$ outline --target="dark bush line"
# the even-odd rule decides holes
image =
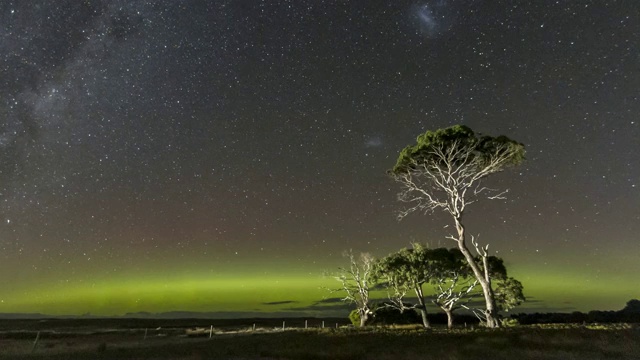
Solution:
[[[511,318],[516,319],[521,325],[542,324],[557,323],[561,324],[578,323],[640,323],[640,313],[634,313],[618,311],[591,311],[587,313],[577,312],[569,313],[540,313],[520,314],[512,315]]]

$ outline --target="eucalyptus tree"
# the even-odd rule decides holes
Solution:
[[[506,277],[503,279],[498,279],[495,290],[496,302],[499,309],[507,312],[519,305],[526,300],[523,291],[523,286],[521,282],[511,277]]]
[[[434,279],[433,284],[435,292],[432,302],[442,310],[447,315],[447,325],[449,329],[453,328],[453,312],[459,308],[466,307],[465,303],[467,303],[471,300],[478,281],[474,276],[463,255],[457,248],[451,248],[447,253],[441,252],[442,258],[440,262],[442,267],[438,277]]]
[[[520,304],[526,300],[523,290],[524,289],[522,283],[514,278],[508,276],[507,269],[502,258],[494,256],[490,256],[486,259],[489,269],[489,273],[495,285],[495,289],[494,292],[497,306],[499,310],[507,312]]]
[[[331,292],[345,293],[341,300],[347,302],[355,304],[359,317],[361,327],[365,326],[373,314],[370,301],[370,288],[372,284],[375,259],[370,253],[361,253],[357,258],[351,250],[343,255],[348,258],[349,264],[347,267],[340,267],[334,278],[340,282],[340,288],[334,289],[330,289]]]
[[[443,261],[447,260],[448,250],[443,248],[435,249],[430,249],[416,243],[412,248],[404,248],[379,260],[376,265],[375,272],[377,281],[387,286],[390,305],[402,311],[410,309],[416,309],[420,312],[424,328],[431,328],[427,315],[427,297],[425,293],[424,285],[434,281],[440,277],[445,268]],[[415,293],[417,300],[417,304],[407,305],[403,299],[411,292]]]
[[[442,210],[450,215],[457,231],[448,237],[455,241],[482,288],[486,306],[484,313],[487,327],[500,327],[497,317],[498,311],[489,273],[486,266],[488,245],[482,247],[470,236],[473,246],[482,258],[482,263],[477,263],[469,248],[466,229],[464,225],[464,213],[467,207],[481,198],[496,199],[503,199],[507,190],[493,189],[483,185],[483,180],[489,176],[521,163],[524,159],[524,145],[506,137],[476,136],[470,128],[460,125],[423,133],[417,137],[417,143],[406,147],[401,151],[394,167],[388,173],[402,186],[398,196],[399,201],[406,203],[407,207],[398,214],[399,220],[416,211],[426,213]]]
[[[494,256],[487,256],[482,269],[484,273],[486,265],[494,288],[494,293],[497,310],[507,312],[519,305],[526,300],[524,295],[522,283],[514,278],[508,276],[506,267],[502,258]],[[486,322],[486,319],[484,310],[469,307],[466,305],[474,296],[483,295],[469,289],[466,295],[467,302],[460,305],[465,308],[473,312],[481,321]],[[481,258],[476,261],[480,262]]]
[[[466,306],[476,297],[483,294],[476,291],[478,282],[458,248],[449,249],[449,256],[441,261],[443,268],[439,276],[433,283],[435,290],[433,303],[444,311],[448,320],[448,328],[453,328],[453,312],[458,309],[465,308],[472,311],[481,321],[486,321],[483,311]],[[494,293],[497,308],[501,311],[508,311],[525,301],[522,284],[518,280],[507,276],[507,270],[503,260],[495,256],[488,256],[486,261],[489,271],[489,275],[495,288]],[[475,261],[480,262],[481,258]],[[484,273],[484,264],[482,270]]]

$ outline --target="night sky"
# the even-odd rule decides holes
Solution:
[[[160,312],[173,310],[302,315],[331,313],[333,298],[322,287],[338,283],[322,274],[346,263],[342,251],[369,252],[380,258],[413,242],[452,247],[450,220],[443,214],[410,216],[398,222],[397,184],[384,173],[393,166],[400,150],[424,131],[463,123],[480,133],[508,136],[526,145],[527,161],[520,167],[495,176],[489,185],[509,189],[508,200],[474,203],[466,214],[467,230],[505,260],[510,274],[523,282],[529,301],[515,311],[618,310],[630,299],[639,297],[640,234],[640,1],[537,0],[514,1],[450,0],[294,0],[234,1],[0,0],[0,313],[24,313],[117,315],[139,311]]]

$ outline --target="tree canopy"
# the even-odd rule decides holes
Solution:
[[[636,313],[640,313],[640,300],[636,299],[630,299],[626,304],[625,308],[622,309],[621,312]]]
[[[396,163],[391,172],[394,176],[409,172],[419,166],[427,163],[431,167],[445,166],[449,168],[451,164],[444,163],[442,155],[446,155],[446,158],[454,159],[455,167],[468,166],[474,167],[482,177],[501,170],[506,167],[520,164],[525,158],[524,145],[505,136],[492,137],[488,136],[477,136],[469,127],[462,125],[455,125],[450,127],[426,132],[418,136],[416,145],[409,145],[401,151]],[[491,169],[486,169],[489,165]]]
[[[466,241],[466,231],[463,221],[463,215],[467,206],[480,197],[485,197],[490,199],[503,198],[505,191],[482,186],[481,182],[485,177],[521,163],[525,154],[524,145],[504,136],[477,136],[468,126],[456,125],[450,127],[426,132],[418,136],[416,144],[405,147],[400,153],[395,165],[388,173],[403,187],[398,194],[398,200],[408,205],[398,213],[399,220],[415,211],[430,212],[440,209],[450,214],[455,224],[456,234],[447,237],[457,242],[459,249],[482,287],[486,305],[484,312],[487,327],[500,327],[496,315],[498,310],[493,291],[487,262],[488,253],[487,246],[481,248],[471,236],[473,245],[482,259],[484,271],[469,250]]]
[[[418,304],[410,308],[417,308],[421,313],[424,327],[430,327],[427,315],[425,296],[423,286],[441,277],[448,267],[444,264],[451,261],[451,256],[448,250],[444,248],[434,249],[430,249],[419,244],[413,244],[413,248],[405,248],[386,257],[379,260],[375,268],[375,276],[380,281],[385,283],[391,291],[389,297],[392,304],[402,311],[406,308],[403,300],[407,292],[413,291],[417,298]]]

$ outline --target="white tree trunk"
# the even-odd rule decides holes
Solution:
[[[465,229],[460,220],[460,218],[455,218],[454,217],[458,234],[457,243],[459,249],[465,257],[475,276],[482,288],[486,306],[485,310],[486,326],[490,328],[496,328],[501,327],[497,317],[498,313],[490,278],[488,275],[488,269],[486,269],[487,264],[485,262],[485,272],[482,271],[476,262],[466,245],[465,238]]]

